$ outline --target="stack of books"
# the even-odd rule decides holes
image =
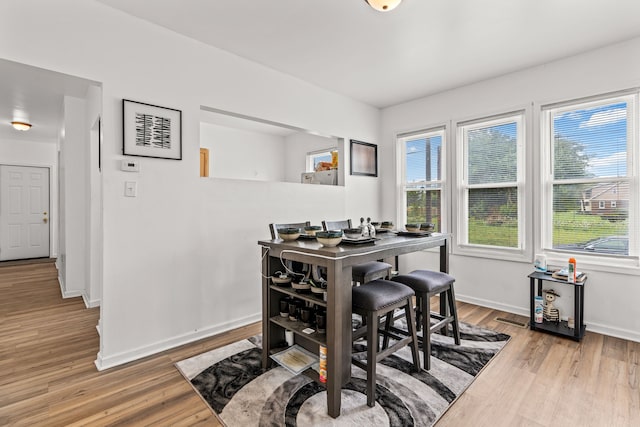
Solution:
[[[552,277],[559,280],[563,280],[568,281],[568,270],[569,269],[566,268],[553,272]],[[578,271],[576,273],[576,282],[579,283],[584,281],[586,277],[586,273]]]

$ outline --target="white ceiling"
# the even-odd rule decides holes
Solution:
[[[89,86],[96,83],[83,79],[55,72],[0,59],[0,139],[18,141],[25,140],[41,142],[57,142],[62,127],[64,110],[64,96],[70,96],[80,98],[85,98]],[[34,125],[28,132],[16,131],[9,123],[14,120],[25,121]]]
[[[406,0],[393,11],[385,13],[374,11],[362,0],[164,0],[151,2],[147,0],[97,0],[122,11],[333,91],[378,107],[384,107],[511,72],[635,37],[640,35],[640,0]]]
[[[97,0],[107,5],[327,89],[381,108],[614,43],[640,36],[640,0],[405,0],[396,10],[386,13],[375,12],[362,0],[158,0],[150,4],[149,0]],[[61,127],[63,95],[83,97],[89,84],[96,83],[61,74],[0,60],[0,138],[56,141]],[[21,114],[35,126],[28,132],[17,132],[8,123]]]

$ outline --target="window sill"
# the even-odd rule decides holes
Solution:
[[[532,254],[519,249],[499,248],[487,246],[463,245],[454,245],[451,252],[455,255],[476,257],[508,261],[532,263]]]
[[[547,258],[547,265],[552,267],[564,267],[570,257],[575,258],[578,266],[578,270],[587,272],[592,271],[597,271],[630,275],[640,276],[640,259],[636,257],[601,256],[590,254],[582,254],[574,252],[561,252],[548,250],[543,252]]]

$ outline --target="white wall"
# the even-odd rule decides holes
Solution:
[[[90,86],[86,98],[85,126],[89,133],[86,159],[84,163],[85,175],[88,179],[85,189],[85,200],[89,202],[89,207],[85,211],[86,215],[87,257],[88,264],[85,273],[86,278],[84,295],[85,303],[88,307],[95,307],[100,304],[102,284],[102,246],[103,242],[102,229],[102,185],[99,152],[100,132],[98,121],[102,108],[102,91],[100,86]]]
[[[286,147],[285,153],[286,157],[286,181],[301,183],[301,173],[306,172],[306,156],[309,152],[335,148],[338,149],[338,142],[337,138],[324,137],[316,135],[304,133],[296,133],[285,137]]]
[[[200,123],[200,141],[202,148],[209,148],[209,176],[217,178],[242,179],[265,181],[285,181],[285,149],[284,138],[281,136],[239,129],[208,123]]]
[[[50,256],[54,257],[58,256],[58,235],[59,231],[58,224],[58,171],[57,148],[56,141],[47,142],[21,141],[5,139],[0,139],[0,163],[7,165],[32,166],[43,167],[49,168],[50,174],[50,210],[49,214],[50,222]]]
[[[385,109],[383,113],[382,154],[382,166],[383,200],[395,201],[397,194],[395,186],[396,161],[394,153],[397,133],[428,128],[430,126],[524,108],[528,108],[533,111],[529,125],[533,127],[530,153],[536,156],[539,138],[538,112],[540,106],[552,102],[590,96],[640,86],[640,38],[630,41],[464,87]],[[640,299],[639,274],[638,268],[616,273],[602,266],[590,265],[588,261],[578,257],[579,269],[589,272],[588,284],[585,289],[585,316],[588,329],[640,341],[640,320],[636,303]],[[533,260],[525,262],[513,262],[453,255],[451,259],[451,272],[457,279],[457,295],[460,299],[521,314],[529,314],[528,298],[529,292],[527,274],[531,273]],[[571,310],[572,289],[559,289],[562,296],[558,301],[565,314]],[[435,265],[432,254],[426,254],[421,259],[415,257],[405,260],[405,268],[417,268],[425,258],[428,265]],[[383,204],[383,216],[395,217],[394,203]],[[551,259],[550,263],[556,266],[565,264],[566,259]],[[539,179],[539,172],[534,170],[531,179]],[[539,233],[539,221],[535,221],[535,230]],[[539,244],[539,238],[534,237],[534,242],[529,245]]]
[[[121,13],[93,1],[61,0],[54,2],[13,0],[0,3],[0,57],[89,79],[103,84],[103,225],[104,241],[101,313],[101,343],[97,366],[105,368],[258,319],[260,311],[259,239],[268,237],[267,223],[308,219],[317,222],[324,216],[367,215],[379,215],[378,179],[358,179],[342,188],[283,183],[205,179],[199,178],[200,112],[201,105],[349,138],[377,142],[380,112],[374,108],[327,91]],[[135,174],[118,171],[122,155],[122,98],[182,110],[183,161],[140,158],[141,171]],[[138,197],[124,198],[124,180],[138,181]],[[277,201],[284,196],[300,201],[292,208]],[[29,49],[24,49],[24,40],[29,40]]]
[[[64,272],[62,284],[63,298],[86,295],[87,275],[88,268],[87,261],[87,219],[89,208],[89,203],[87,197],[87,188],[86,170],[88,143],[88,133],[85,124],[85,111],[86,105],[85,100],[66,96],[64,100],[64,129],[63,136],[60,141],[60,162],[63,168],[60,185],[64,187],[64,197],[61,201],[60,212],[60,220],[64,223],[62,241],[60,263]]]

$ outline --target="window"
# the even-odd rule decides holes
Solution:
[[[467,249],[492,247],[499,250],[514,250],[523,251],[524,221],[524,139],[524,111],[496,117],[457,124],[457,177],[458,199],[458,245]]]
[[[400,151],[403,159],[402,172],[403,201],[401,205],[403,211],[399,217],[404,219],[406,223],[433,223],[436,231],[444,231],[442,210],[444,178],[443,166],[444,166],[443,153],[445,136],[443,127],[407,135],[399,135]],[[404,224],[398,224],[399,229]]]
[[[637,246],[637,226],[638,210],[637,189],[633,188],[638,179],[633,175],[637,169],[637,93],[543,107],[544,165],[548,168],[545,172],[543,227],[543,244],[545,248],[599,255],[611,254],[628,256]]]
[[[308,172],[315,172],[320,162],[332,163],[332,153],[337,153],[336,149],[328,149],[326,150],[311,152],[307,153],[306,160],[307,165],[306,170]]]

